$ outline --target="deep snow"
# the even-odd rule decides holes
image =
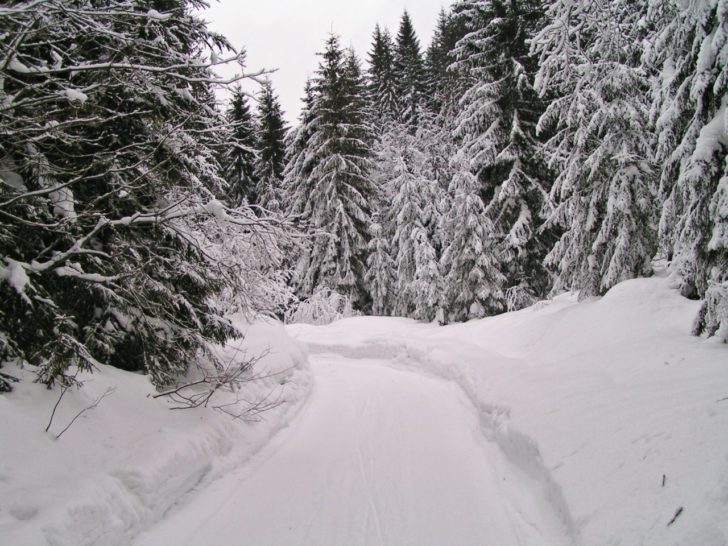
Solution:
[[[194,489],[200,489],[242,464],[267,443],[270,437],[289,421],[309,393],[310,377],[305,350],[288,338],[280,324],[259,323],[249,326],[238,316],[235,323],[249,335],[220,349],[225,359],[238,359],[246,355],[268,354],[260,360],[256,372],[270,377],[246,384],[242,396],[253,401],[269,395],[283,402],[258,422],[246,422],[209,410],[172,410],[169,400],[147,398],[155,392],[147,377],[103,366],[92,375],[82,374],[83,388],[66,392],[48,433],[44,431],[59,393],[32,382],[34,375],[31,369],[2,368],[24,379],[11,394],[0,395],[0,542],[1,546],[84,545],[126,545],[145,528],[162,518],[174,505],[184,502]],[[116,390],[75,422],[58,440],[53,439],[81,409],[87,407],[110,387]]]
[[[58,442],[42,432],[57,395],[25,380],[13,394],[0,396],[0,536],[3,544],[127,544],[136,537],[137,544],[430,544],[728,545],[728,348],[715,340],[704,340],[688,335],[699,303],[682,299],[664,277],[623,282],[603,298],[579,303],[569,294],[522,311],[446,327],[393,318],[358,317],[323,326],[293,325],[286,330],[308,348],[317,385],[305,404],[309,381],[304,352],[272,324],[257,332],[260,345],[279,347],[270,365],[294,370],[259,385],[259,395],[278,385],[284,389],[286,402],[257,423],[240,423],[209,411],[169,412],[164,402],[145,399],[151,388],[144,377],[106,368],[91,377],[82,391],[73,392],[57,421],[59,426],[110,385],[118,390],[76,423]],[[287,421],[291,425],[267,442]]]

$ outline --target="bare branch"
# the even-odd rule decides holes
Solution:
[[[114,393],[116,389],[115,387],[108,387],[106,391],[96,398],[92,404],[84,408],[78,412],[68,424],[60,433],[56,435],[55,439],[59,440],[62,435],[71,427],[78,418],[86,412],[96,408],[103,399],[110,395]]]

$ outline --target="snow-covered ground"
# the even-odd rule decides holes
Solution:
[[[580,303],[566,295],[518,312],[446,327],[418,324],[410,320],[382,318],[349,318],[324,327],[299,325],[288,328],[294,337],[309,344],[310,352],[334,352],[349,357],[386,359],[407,369],[423,371],[457,383],[477,409],[483,434],[510,460],[540,485],[531,492],[548,500],[570,533],[574,543],[586,545],[684,545],[723,546],[728,544],[728,348],[720,342],[692,337],[689,330],[700,303],[683,299],[663,277],[622,282],[602,298]]]
[[[259,348],[271,343],[277,347],[274,369],[296,364],[283,386],[288,400],[258,423],[243,424],[209,411],[167,411],[165,402],[143,398],[152,391],[145,378],[108,368],[90,377],[84,389],[64,398],[52,432],[111,385],[117,390],[77,422],[58,442],[42,432],[57,395],[26,381],[13,394],[0,396],[0,535],[3,544],[188,544],[318,544],[677,545],[728,545],[728,347],[688,335],[699,304],[680,297],[663,277],[623,282],[601,299],[578,303],[568,294],[516,313],[444,327],[403,319],[364,317],[342,320],[327,326],[292,325],[287,333],[308,347],[315,385],[310,397],[304,353],[273,326],[262,328]],[[277,379],[257,387],[264,394]],[[289,426],[266,442],[287,421]]]
[[[260,546],[313,545],[464,545],[567,544],[569,539],[559,516],[547,504],[532,496],[532,479],[518,470],[480,433],[476,411],[456,384],[430,376],[396,369],[379,359],[348,359],[337,354],[314,355],[311,362],[317,382],[311,401],[299,420],[256,457],[256,461],[215,484],[136,542],[135,546],[153,546],[163,544],[221,546],[244,543]]]
[[[59,393],[32,382],[33,371],[7,367],[2,370],[24,378],[11,394],[0,395],[0,544],[4,546],[81,545],[126,545],[145,528],[161,519],[171,508],[246,461],[292,418],[308,395],[311,382],[305,349],[288,338],[280,324],[260,323],[248,326],[238,319],[237,325],[248,332],[248,340],[233,342],[221,350],[230,358],[267,353],[257,364],[256,373],[270,377],[245,384],[240,394],[249,400],[274,399],[283,402],[257,422],[247,422],[207,409],[171,411],[169,400],[147,398],[155,392],[147,377],[104,366],[91,375],[82,375],[83,389],[67,391],[60,403],[48,434],[44,431]],[[115,390],[94,409],[86,412],[56,441],[55,436],[81,411],[110,388]]]

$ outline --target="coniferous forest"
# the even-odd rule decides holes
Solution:
[[[73,383],[72,369],[91,370],[101,363],[148,373],[157,387],[174,383],[195,362],[217,358],[206,347],[239,335],[225,315],[239,311],[296,320],[321,310],[406,317],[445,324],[521,309],[562,291],[577,291],[582,299],[602,295],[622,280],[652,275],[655,262],[666,263],[683,297],[704,301],[694,324],[694,335],[728,337],[728,0],[459,0],[441,14],[430,42],[417,35],[406,11],[396,29],[374,27],[369,51],[346,49],[346,37],[322,36],[318,67],[301,91],[304,107],[296,126],[287,126],[274,86],[222,37],[210,31],[197,13],[202,0],[50,0],[4,2],[0,17],[0,362],[16,359],[34,366],[42,383]],[[226,80],[216,75],[217,67],[237,62],[240,75]],[[260,83],[254,94],[239,85],[251,79]],[[0,391],[12,388],[12,380],[0,374]]]

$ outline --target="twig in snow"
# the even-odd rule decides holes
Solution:
[[[55,439],[58,440],[73,424],[83,413],[92,409],[95,409],[102,400],[116,391],[115,387],[110,387],[101,395],[90,405],[84,408],[78,412],[65,428],[57,435]]]
[[[667,526],[671,526],[682,513],[683,511],[683,507],[679,507],[676,512],[672,519],[667,523]]]
[[[57,409],[62,399],[66,392],[70,387],[70,383],[69,385],[65,385],[62,389],[60,394],[54,406],[48,423],[45,429],[45,432],[48,432],[51,426]]]
[[[215,406],[213,408],[232,417],[235,420],[241,420],[249,422],[258,422],[263,419],[259,416],[263,413],[279,406],[283,403],[282,395],[282,391],[277,388],[272,388],[266,396],[254,403],[248,401],[239,396],[232,402]],[[226,409],[229,407],[236,406],[242,401],[249,405],[241,410],[236,412]],[[277,398],[273,400],[268,401],[276,390],[279,390]]]

